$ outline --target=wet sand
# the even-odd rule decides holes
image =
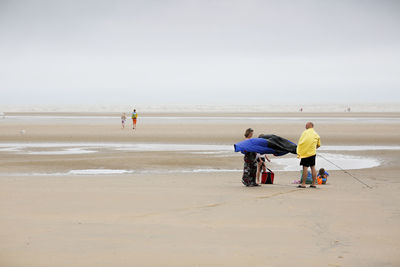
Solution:
[[[315,189],[299,189],[290,182],[299,177],[297,172],[278,172],[275,185],[266,185],[256,188],[246,188],[241,183],[241,173],[218,172],[214,173],[167,173],[166,171],[184,167],[195,168],[240,169],[242,165],[241,155],[233,153],[222,157],[208,155],[171,152],[150,152],[112,151],[104,149],[97,153],[72,155],[31,155],[0,151],[0,173],[14,173],[0,176],[0,266],[231,266],[398,266],[400,262],[400,180],[399,174],[400,150],[353,151],[348,154],[378,158],[382,163],[379,167],[348,171],[373,188],[366,187],[342,171],[331,171],[328,184]],[[121,131],[118,116],[115,121],[59,119],[0,121],[0,142],[95,142],[200,144],[229,145],[241,140],[244,129],[252,127],[256,133],[272,133],[297,141],[308,118],[303,114],[304,118],[294,122],[229,121],[221,123],[194,120],[189,123],[174,121],[138,121],[138,130],[132,131],[129,124]],[[327,120],[315,125],[324,145],[400,145],[400,123],[394,122],[371,123]],[[94,169],[98,168],[156,170],[161,172],[148,174],[38,176],[16,175],[22,173],[62,172],[74,169]],[[360,118],[382,115],[355,114]],[[339,113],[328,115],[332,117],[349,116]],[[399,114],[384,115],[391,118],[398,118]],[[291,114],[274,114],[278,117]],[[180,114],[189,117],[193,114]]]

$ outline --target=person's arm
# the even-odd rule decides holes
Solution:
[[[269,162],[271,162],[271,160],[266,156],[268,155],[265,155],[265,159]]]

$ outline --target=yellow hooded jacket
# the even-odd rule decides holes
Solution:
[[[299,158],[306,158],[311,156],[316,155],[316,149],[321,146],[320,140],[320,136],[315,132],[313,128],[309,128],[304,131],[303,132],[298,142],[297,149],[297,153]]]

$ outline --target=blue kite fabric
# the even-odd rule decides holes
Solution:
[[[251,138],[253,139],[248,139],[237,143],[234,145],[235,151],[236,152],[240,152],[244,154],[247,152],[255,152],[261,154],[272,154],[276,151],[268,147],[268,142],[266,139],[260,138]]]
[[[272,154],[276,156],[281,156],[289,153],[296,154],[297,145],[290,141],[281,137],[274,135],[261,135],[262,138],[255,138],[249,139],[239,142],[234,145],[235,152],[240,152],[244,154],[247,152],[255,152],[261,154]]]

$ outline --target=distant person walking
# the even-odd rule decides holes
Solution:
[[[121,115],[121,119],[122,129],[124,129],[125,128],[125,124],[127,117],[126,118],[126,113],[124,113]]]
[[[138,114],[137,113],[135,108],[132,113],[133,128],[134,129],[136,129],[136,126]]]
[[[311,188],[316,188],[315,181],[316,183],[316,171],[315,167],[316,155],[316,149],[320,147],[321,143],[320,142],[320,136],[314,130],[314,126],[312,122],[307,122],[305,129],[302,134],[298,142],[297,148],[297,152],[298,156],[301,160],[299,165],[303,166],[302,183],[297,187],[306,188],[305,184],[307,179],[307,174],[309,166],[311,168],[312,180]]]

